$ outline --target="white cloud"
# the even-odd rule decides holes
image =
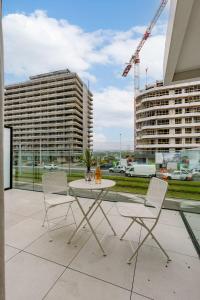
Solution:
[[[109,128],[113,127],[118,128],[129,128],[133,126],[133,90],[129,89],[125,90],[122,90],[116,87],[111,86],[99,92],[94,92],[94,123],[95,127],[105,128]]]
[[[5,54],[5,68],[6,72],[17,76],[35,74],[52,70],[68,68],[87,76],[87,72],[92,63],[103,63],[105,59],[103,55],[99,55],[95,48],[101,41],[101,36],[100,32],[86,33],[80,27],[70,24],[64,20],[58,20],[48,17],[44,11],[35,11],[32,15],[18,14],[9,14],[3,18],[3,19]]]
[[[68,68],[79,73],[84,78],[94,81],[97,80],[90,70],[94,64],[117,65],[120,71],[132,55],[141,37],[141,33],[144,32],[145,26],[136,26],[126,31],[99,30],[91,32],[86,32],[78,26],[71,24],[67,21],[48,17],[46,13],[38,10],[29,15],[21,13],[9,14],[3,18],[5,54],[5,69],[7,73],[17,76],[26,76],[58,69]],[[162,73],[162,64],[164,44],[164,31],[165,25],[162,24],[156,27],[154,36],[149,39],[141,53],[141,66],[143,76],[144,74],[144,68],[149,65],[149,75],[154,79],[159,79]]]
[[[108,147],[106,147],[107,142],[107,138],[106,138],[105,134],[101,133],[99,133],[95,131],[93,137],[93,147],[96,151],[96,149],[99,150],[104,150]]]
[[[145,77],[145,68],[148,67],[148,73],[151,78],[155,80],[158,79],[162,79],[162,71],[164,51],[165,37],[164,33],[160,33],[151,37],[146,43],[141,51],[140,56],[140,65],[141,77]],[[136,48],[141,38],[142,37],[134,39],[132,38],[124,39],[122,35],[120,34],[113,39],[112,43],[106,46],[102,50],[103,54],[109,57],[109,61],[118,65],[125,65],[125,63],[129,61],[130,57],[133,55]]]

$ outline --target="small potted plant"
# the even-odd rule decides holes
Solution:
[[[93,158],[90,149],[86,148],[86,151],[85,149],[83,160],[87,168],[86,173],[86,180],[91,181],[92,177],[91,167]]]

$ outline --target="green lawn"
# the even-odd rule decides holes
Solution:
[[[184,181],[180,181],[171,180],[169,183],[169,187],[167,197],[191,200],[200,200],[200,182]],[[118,176],[104,176],[103,178],[116,180],[116,186],[111,189],[114,191],[121,192],[125,192],[139,194],[146,194],[147,188],[149,183],[149,179],[145,178],[141,178]],[[41,183],[41,173],[34,174],[30,173],[22,173],[21,176],[18,176],[14,179],[17,181],[27,182],[31,183],[34,176],[34,183]],[[69,181],[77,179],[83,178],[83,174],[73,174],[67,177]]]

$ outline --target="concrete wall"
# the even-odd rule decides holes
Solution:
[[[4,84],[3,83],[3,52],[2,31],[2,1],[0,1],[0,20],[1,18],[0,27],[0,299],[3,300],[5,299],[5,281],[4,260],[4,192],[3,173],[3,96],[4,98],[3,88]]]

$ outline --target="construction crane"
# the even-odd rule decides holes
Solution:
[[[142,38],[137,47],[129,62],[126,66],[123,72],[122,76],[125,77],[127,76],[129,72],[133,65],[134,65],[134,83],[135,97],[138,92],[139,92],[140,84],[139,71],[139,67],[140,61],[139,54],[144,44],[149,37],[152,31],[152,30],[161,14],[166,5],[168,1],[169,0],[162,0],[151,22],[144,33]]]

